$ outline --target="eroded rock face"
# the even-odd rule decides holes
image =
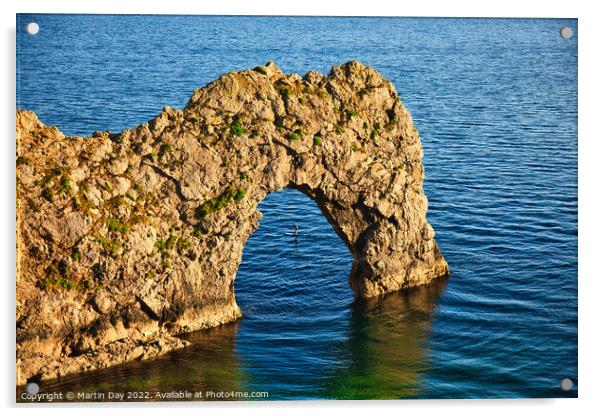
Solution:
[[[247,237],[257,228],[261,215],[255,207],[268,194],[286,187],[298,189],[314,200],[354,256],[349,282],[358,297],[370,297],[425,283],[449,270],[435,242],[433,229],[426,221],[427,201],[422,189],[423,174],[421,141],[392,83],[383,79],[374,69],[352,62],[333,68],[328,77],[312,71],[303,76],[283,74],[273,63],[251,70],[227,74],[194,93],[183,111],[167,108],[153,120],[117,135],[98,131],[91,138],[67,137],[56,128],[43,125],[31,111],[17,111],[18,175],[17,380],[20,385],[33,376],[42,379],[148,357],[186,345],[174,335],[227,323],[242,316],[234,297],[234,280]]]

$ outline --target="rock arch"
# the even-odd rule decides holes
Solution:
[[[67,137],[54,127],[44,126],[31,111],[17,111],[18,241],[17,298],[18,383],[34,376],[42,378],[106,366],[137,358],[147,358],[184,345],[176,334],[219,325],[237,319],[241,313],[234,299],[233,284],[245,242],[258,225],[257,204],[268,194],[286,187],[296,188],[315,201],[354,256],[349,283],[358,297],[370,297],[425,283],[449,270],[435,242],[433,229],[426,220],[427,201],[423,191],[422,149],[419,136],[392,83],[383,79],[376,71],[355,61],[333,68],[328,77],[312,71],[303,76],[284,74],[272,63],[250,70],[228,73],[194,93],[183,111],[167,108],[149,122],[117,134],[96,131],[91,138]]]

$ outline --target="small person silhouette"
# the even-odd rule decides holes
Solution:
[[[293,233],[296,239],[297,235],[298,237],[298,232],[299,228],[297,224],[294,224],[294,233]]]

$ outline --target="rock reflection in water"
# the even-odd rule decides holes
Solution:
[[[344,330],[344,341],[332,341],[332,347],[324,348],[335,353],[328,356],[330,363],[321,374],[313,374],[314,380],[286,377],[287,386],[271,386],[270,399],[288,399],[310,397],[337,399],[382,399],[411,398],[420,394],[421,374],[428,369],[428,341],[437,301],[448,280],[441,277],[428,285],[388,295],[382,298],[354,301],[350,305],[350,319]],[[258,387],[257,383],[261,378],[262,369],[248,364],[253,362],[236,348],[239,325],[245,321],[238,322],[190,334],[184,337],[193,344],[158,359],[132,363],[42,383],[40,392],[158,392],[165,393],[182,390],[193,392],[248,391],[250,387]],[[279,363],[274,359],[274,377],[282,376],[280,367],[289,368],[293,363]],[[311,392],[301,388],[306,382],[323,388]],[[266,351],[279,351],[278,346],[265,345]]]
[[[349,326],[350,337],[340,346],[340,359],[343,363],[338,366],[325,378],[326,382],[324,394],[328,398],[351,399],[388,399],[411,398],[420,394],[421,375],[429,368],[428,355],[428,345],[432,321],[438,300],[447,283],[447,278],[434,279],[431,284],[391,294],[382,298],[362,300],[357,298],[351,306],[352,310]]]
[[[189,334],[184,337],[193,344],[185,348],[172,352],[158,359],[134,362],[88,373],[66,377],[41,383],[40,393],[49,392],[151,392],[150,400],[159,400],[153,394],[184,390],[193,393],[199,391],[206,392],[210,390],[215,392],[224,391],[241,391],[240,382],[244,379],[234,347],[235,338],[239,322],[234,322],[223,326]],[[107,396],[103,400],[110,401]]]

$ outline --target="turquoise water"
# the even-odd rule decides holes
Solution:
[[[561,39],[559,29],[567,24],[577,33],[577,20],[367,18],[19,15],[17,21],[17,107],[34,110],[45,123],[56,125],[67,134],[90,135],[95,129],[117,131],[135,126],[159,113],[164,105],[183,108],[192,91],[228,71],[252,67],[272,59],[286,72],[329,71],[331,66],[355,59],[373,66],[394,83],[422,135],[426,175],[424,188],[429,200],[428,216],[453,275],[428,286],[367,302],[355,300],[347,283],[352,257],[313,202],[293,189],[271,194],[259,205],[264,217],[247,244],[236,280],[236,296],[245,316],[234,324],[189,336],[194,345],[154,361],[134,363],[41,384],[41,391],[168,391],[181,389],[223,391],[267,391],[270,399],[369,398],[577,397],[577,38]],[[28,21],[40,23],[40,33],[33,38],[22,31]],[[568,376],[576,386],[564,393],[558,383]],[[286,235],[296,222],[301,229],[298,240]]]

